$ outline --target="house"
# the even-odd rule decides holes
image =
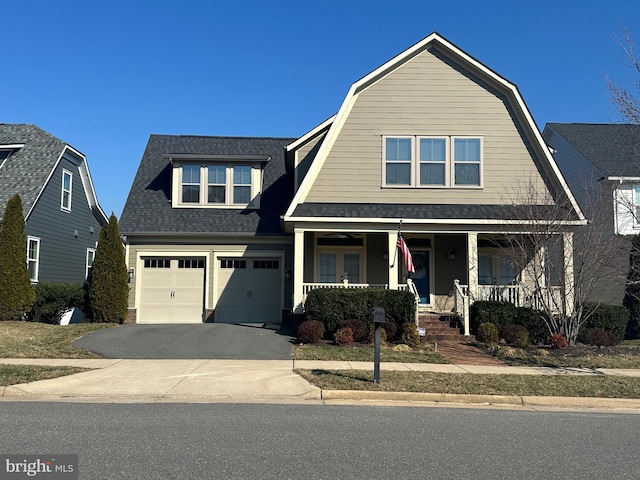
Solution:
[[[629,256],[632,236],[640,233],[640,218],[639,214],[640,200],[640,126],[624,124],[549,123],[544,127],[543,139],[554,151],[553,156],[583,211],[598,227],[607,241],[611,243],[614,254],[590,296],[592,301],[621,305],[624,297],[626,278],[629,267]]]
[[[0,124],[0,207],[3,213],[9,199],[17,193],[22,199],[25,216],[25,232],[27,236],[26,259],[32,283],[43,281],[84,283],[92,264],[101,227],[107,223],[107,219],[98,202],[85,156],[73,147],[32,124]]]
[[[130,299],[130,316],[140,322],[225,321],[268,321],[278,318],[276,304],[301,313],[309,290],[325,287],[412,289],[423,310],[454,311],[463,318],[468,333],[468,305],[476,299],[508,299],[520,304],[532,301],[535,294],[520,295],[527,272],[510,263],[500,240],[508,235],[531,232],[552,221],[560,225],[563,258],[571,260],[573,228],[586,221],[559,171],[516,86],[512,84],[435,32],[353,84],[337,113],[298,139],[258,139],[203,137],[151,136],[121,219],[121,230],[128,238],[128,266],[136,272]],[[395,251],[400,230],[412,253],[416,272],[409,274]],[[533,218],[524,211],[532,193],[540,215]],[[565,289],[573,280],[569,269],[554,288]],[[193,302],[187,302],[188,293],[176,289],[193,281]],[[562,216],[553,213],[555,204],[567,206]],[[257,293],[253,282],[266,283],[265,292]],[[182,308],[179,297],[190,305]]]

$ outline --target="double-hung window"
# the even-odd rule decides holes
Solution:
[[[200,203],[200,189],[201,167],[198,165],[184,165],[182,168],[182,198],[181,196],[182,203]]]
[[[455,188],[478,187],[482,186],[482,139],[478,137],[430,136],[402,136],[394,137],[388,136],[383,138],[383,187],[451,187]]]
[[[86,260],[86,264],[85,279],[88,279],[90,271],[91,271],[95,257],[95,249],[91,248],[87,248]]]
[[[40,242],[40,238],[28,236],[27,241],[27,265],[31,282],[38,282],[39,266]]]
[[[212,204],[226,204],[226,175],[227,167],[223,165],[211,165],[207,167],[208,177],[208,192],[207,203]]]
[[[71,211],[72,191],[72,173],[66,170],[63,170],[62,175],[62,180],[61,203],[61,209],[67,211]]]

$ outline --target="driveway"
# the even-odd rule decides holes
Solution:
[[[99,330],[73,342],[74,346],[97,353],[107,358],[136,359],[232,359],[255,360],[287,360],[292,358],[293,337],[279,330],[279,325],[259,324],[245,324],[205,323],[193,325],[125,325]]]

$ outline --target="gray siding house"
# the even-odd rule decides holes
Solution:
[[[626,278],[629,267],[629,256],[632,236],[640,233],[640,126],[624,124],[548,123],[543,130],[543,139],[553,150],[553,155],[566,180],[587,217],[596,224],[615,249],[603,278],[599,280],[591,295],[592,301],[621,305],[624,297]]]
[[[540,291],[527,291],[531,273],[514,268],[501,241],[507,234],[527,234],[546,222],[557,222],[566,266],[572,262],[573,228],[586,222],[541,136],[516,86],[435,32],[353,84],[337,113],[298,139],[282,139],[151,136],[122,215],[120,231],[128,237],[128,267],[135,274],[130,296],[130,320],[141,322],[277,322],[280,309],[302,312],[308,291],[326,287],[403,289],[413,291],[422,311],[455,312],[463,321],[465,333],[469,334],[468,307],[474,300],[491,299],[531,305]],[[416,272],[409,272],[396,251],[402,221],[402,235],[412,254]],[[548,286],[571,303],[572,275],[567,269],[557,285]],[[526,216],[522,203],[533,195],[540,217]],[[568,205],[568,213],[556,219],[553,212],[556,204]],[[533,256],[542,262],[543,250]]]
[[[84,283],[93,260],[101,228],[107,223],[107,218],[98,203],[85,156],[71,146],[34,125],[28,124],[0,124],[0,207],[3,213],[9,198],[17,193],[21,196],[25,217],[25,232],[27,236],[26,257],[32,283],[44,281]]]

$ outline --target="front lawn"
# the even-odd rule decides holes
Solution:
[[[640,348],[629,346],[605,347],[601,348],[589,346],[578,346],[561,349],[554,349],[539,347],[532,347],[524,349],[502,346],[498,346],[493,352],[496,357],[508,365],[523,366],[557,367],[576,368],[620,368],[633,369],[640,368]]]
[[[36,322],[22,322],[11,321],[7,322],[0,322],[0,358],[103,358],[97,354],[71,346],[72,342],[87,334],[103,328],[112,327],[116,324],[97,324],[91,323],[75,324],[64,326],[47,324]]]
[[[372,345],[364,345],[340,346],[327,344],[309,345],[296,345],[294,348],[294,359],[299,360],[347,361],[361,361],[374,362],[374,349]],[[431,347],[425,345],[413,350],[406,346],[402,346],[391,347],[385,346],[381,348],[381,362],[418,363],[426,363],[447,364],[451,362],[439,354]]]
[[[640,378],[620,377],[597,375],[576,375],[572,376],[548,375],[533,376],[525,375],[500,375],[450,374],[426,372],[411,372],[381,371],[379,384],[373,383],[373,372],[354,370],[295,370],[298,374],[314,385],[325,390],[359,390],[401,392],[418,392],[454,394],[544,396],[591,397],[640,399]]]
[[[6,386],[60,377],[90,370],[85,368],[62,366],[45,366],[23,365],[0,365],[0,386]]]

